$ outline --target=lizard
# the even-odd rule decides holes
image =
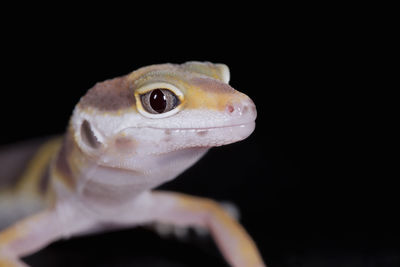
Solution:
[[[110,224],[125,227],[135,226],[157,222],[176,225],[180,227],[194,226],[208,229],[227,263],[232,266],[245,267],[265,266],[257,246],[245,229],[215,201],[207,198],[153,189],[173,179],[195,163],[212,147],[225,145],[245,139],[254,131],[257,112],[254,102],[246,95],[229,86],[230,71],[226,64],[191,61],[182,64],[156,64],[140,68],[126,75],[97,83],[81,98],[73,111],[64,135],[52,138],[41,143],[20,144],[17,148],[9,147],[0,157],[2,172],[0,181],[0,266],[28,266],[20,259],[37,251],[58,239],[102,231]]]

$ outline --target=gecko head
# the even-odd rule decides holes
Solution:
[[[96,84],[80,101],[75,110],[71,122],[77,144],[84,153],[94,157],[101,155],[101,164],[129,169],[140,167],[135,165],[140,157],[142,166],[144,161],[157,159],[159,164],[167,159],[187,160],[186,166],[196,161],[210,147],[223,145],[242,140],[251,134],[255,127],[256,109],[254,104],[248,96],[235,90],[228,84],[230,76],[228,67],[223,64],[218,64],[195,62],[188,62],[180,65],[172,64],[163,64],[144,67],[124,76]],[[172,161],[168,164],[176,164]]]

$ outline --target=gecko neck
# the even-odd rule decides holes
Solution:
[[[57,180],[62,182],[62,194],[71,197],[79,198],[81,203],[91,208],[98,209],[108,209],[128,203],[143,193],[154,188],[167,181],[173,179],[196,162],[207,152],[208,148],[188,148],[160,155],[147,155],[145,156],[135,155],[132,160],[138,168],[127,169],[122,167],[106,166],[98,159],[91,158],[84,154],[75,141],[71,132],[72,131],[68,131],[58,155],[53,173]]]
[[[144,192],[148,191],[176,177],[185,170],[191,166],[196,162],[207,152],[208,148],[189,148],[160,155],[140,156],[135,156],[135,162],[142,167],[135,170],[130,170],[102,165],[98,165],[92,173],[90,177],[85,177],[85,182],[82,184],[80,196],[87,202],[99,208],[105,208],[119,206],[130,202]]]

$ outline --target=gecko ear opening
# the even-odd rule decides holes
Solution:
[[[86,120],[84,120],[81,125],[81,138],[82,140],[85,144],[86,145],[94,149],[96,149],[100,147],[101,145],[93,131],[91,126],[89,122]]]

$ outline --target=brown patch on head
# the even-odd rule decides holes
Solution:
[[[134,140],[126,137],[118,137],[114,142],[116,150],[125,154],[132,153],[135,151],[136,145]]]
[[[86,93],[86,95],[80,100],[79,104],[82,108],[91,107],[106,111],[117,111],[121,109],[130,107],[135,105],[135,98],[133,92],[129,87],[128,76],[124,76],[98,83]]]

